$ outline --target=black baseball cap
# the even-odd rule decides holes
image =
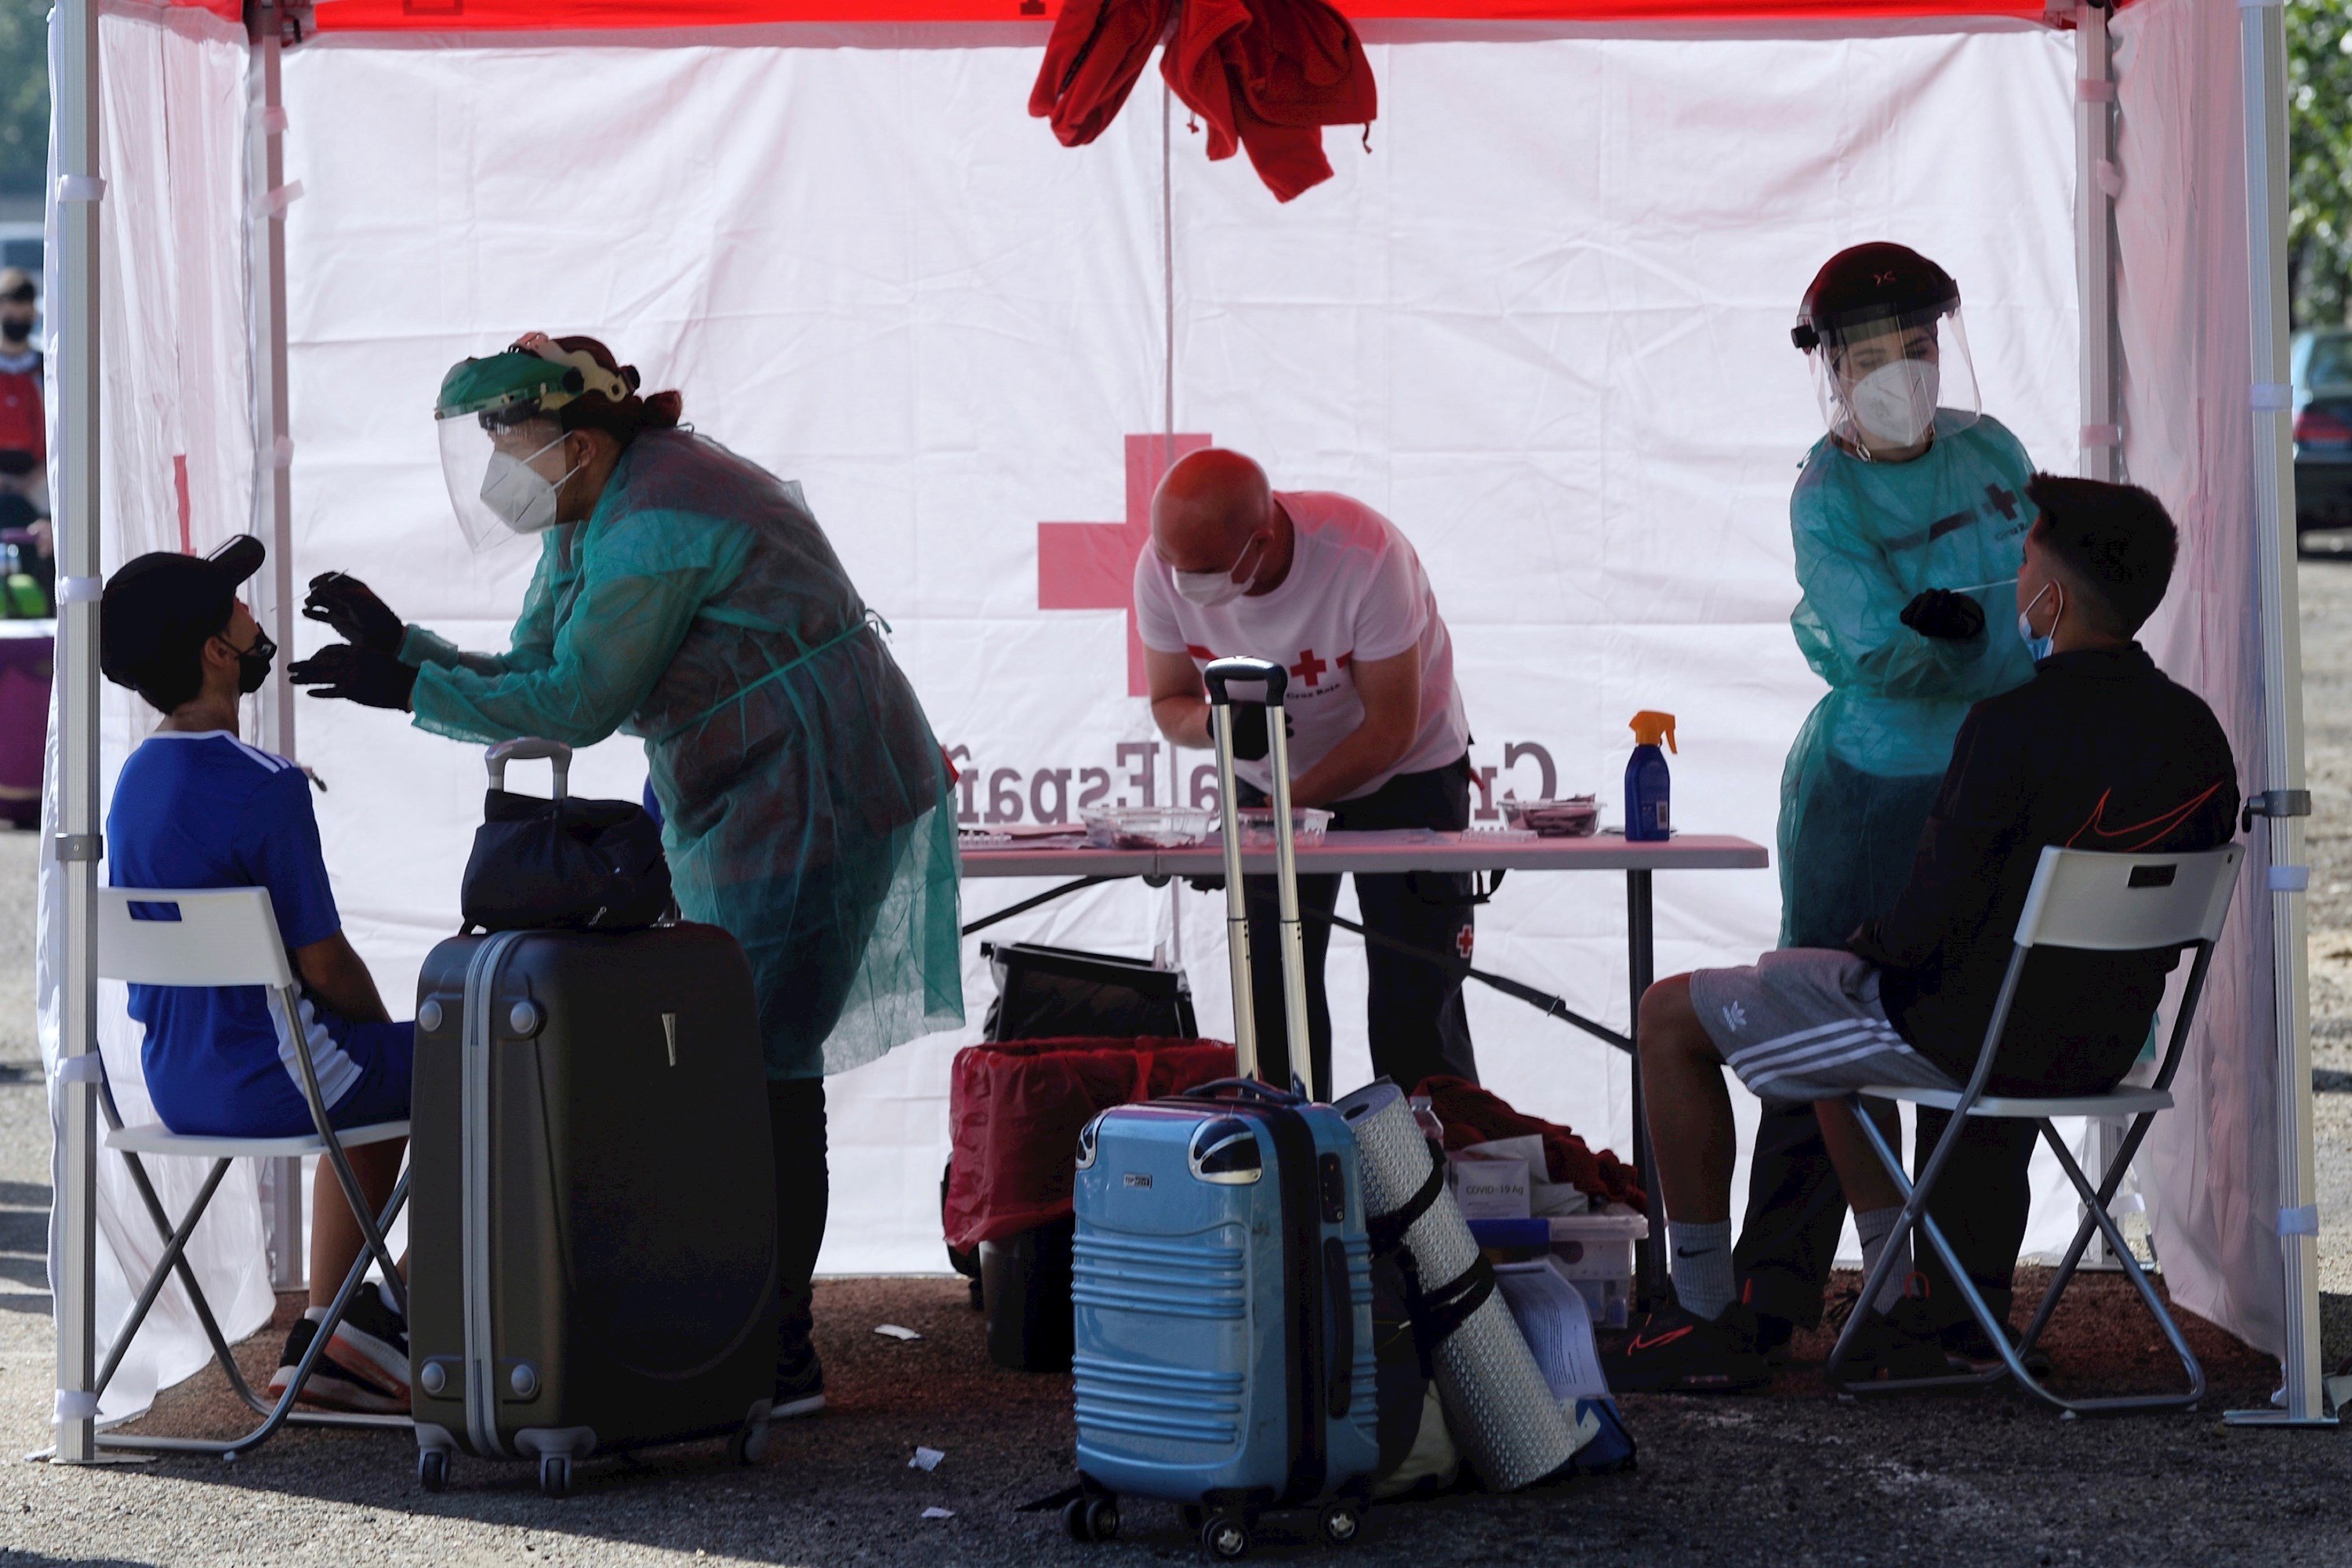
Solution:
[[[253,535],[237,535],[203,557],[167,552],[152,552],[136,558],[109,578],[100,601],[100,663],[107,679],[133,689],[166,713],[195,695],[199,683],[194,659],[205,641],[226,628],[238,588],[260,568],[266,558],[265,546]]]

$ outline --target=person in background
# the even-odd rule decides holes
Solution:
[[[1644,1086],[1672,1260],[1675,1304],[1651,1315],[1610,1370],[1612,1390],[1728,1391],[1764,1381],[1759,1318],[1730,1266],[1728,1206],[1736,1139],[1723,1066],[1769,1105],[1801,1107],[1816,1117],[1873,1268],[1891,1244],[1903,1199],[1865,1141],[1843,1097],[1873,1084],[1957,1090],[1972,1074],[2013,953],[2012,938],[2045,846],[2136,854],[2208,851],[2233,839],[2240,795],[2229,741],[2205,702],[2161,673],[2133,637],[2163,599],[2177,553],[2177,532],[2155,497],[2135,487],[2035,475],[2026,491],[2040,510],[2013,593],[2016,632],[2000,631],[2038,660],[2027,685],[1976,703],[1963,721],[1903,889],[1838,946],[1779,949],[1748,967],[1699,971],[1658,982],[1642,999],[1639,1027]],[[1987,1087],[1997,1095],[2079,1095],[2109,1090],[2137,1059],[2178,952],[2037,952],[2023,970]],[[1857,1376],[1940,1376],[1948,1370],[1942,1324],[1916,1295],[1905,1239],[1849,1370]],[[1891,1144],[1897,1135],[1893,1106],[1879,1101],[1873,1111]],[[1938,1187],[1967,1179],[1949,1164]]]
[[[2023,645],[2006,633],[2007,606],[2036,509],[2026,489],[2032,465],[2013,434],[1979,408],[1957,283],[1935,261],[1898,245],[1874,242],[1832,256],[1805,291],[1792,341],[1809,356],[1827,431],[1806,457],[1790,504],[1801,599],[1790,621],[1801,650],[1831,688],[1808,718],[1786,761],[1778,837],[1785,948],[1832,949],[1896,900],[1970,705],[2025,683],[2033,668]],[[1847,1205],[1810,1106],[1767,1103],[1757,1136],[1746,1218],[1734,1260],[1770,1349],[1817,1321]],[[1980,1290],[2002,1315],[2027,1218],[2032,1130],[2023,1122],[1973,1121],[1951,1180],[1939,1185],[1936,1214]],[[1931,1256],[1921,1268],[1957,1357],[1979,1366],[1994,1355]],[[1945,1113],[1923,1109],[1916,1137],[1928,1149],[1944,1130]]]
[[[39,291],[32,278],[20,268],[0,268],[0,537],[17,546],[19,569],[33,579],[45,602],[53,600],[55,571],[46,464],[45,357],[31,340],[39,314]]]
[[[446,481],[460,525],[478,547],[519,534],[536,539],[540,560],[507,652],[468,652],[394,614],[366,585],[341,573],[314,578],[303,612],[344,637],[289,671],[315,695],[409,713],[419,729],[477,743],[535,735],[584,747],[620,731],[643,738],[680,911],[733,934],[751,964],[768,1080],[782,1310],[772,1415],[810,1415],[824,1406],[822,1368],[812,1340],[812,1279],[829,1206],[824,1077],[961,1019],[958,862],[945,761],[917,696],[800,489],[680,424],[679,394],[639,395],[639,375],[595,339],[530,333],[501,353],[453,365],[435,405]]]
[[[266,888],[300,989],[299,1015],[331,1124],[341,1129],[407,1117],[414,1051],[414,1025],[391,1020],[371,973],[344,934],[324,861],[307,776],[298,766],[238,738],[239,698],[259,689],[277,651],[236,591],[265,561],[260,541],[241,535],[205,558],[158,552],[132,560],[108,580],[100,605],[101,669],[110,679],[137,691],[163,719],[125,762],[110,805],[104,839],[110,886],[121,888]],[[285,1054],[263,988],[130,986],[130,1014],[143,1028],[141,1058],[147,1092],[165,1127],[183,1134],[252,1137],[310,1135],[315,1127],[295,1062]],[[405,1413],[409,1406],[406,1324],[383,1288],[357,1291],[302,1391],[307,1402],[356,1411]],[[365,1242],[331,1166],[321,1159],[314,1181],[308,1310],[288,1337],[270,1390],[281,1394]],[[346,1156],[367,1200],[380,1211],[392,1194],[407,1139],[349,1146]]]
[[[1338,830],[1468,827],[1468,726],[1454,673],[1451,637],[1415,551],[1396,525],[1354,499],[1325,492],[1274,492],[1262,468],[1237,452],[1211,448],[1191,454],[1169,469],[1151,504],[1152,545],[1138,557],[1135,593],[1153,718],[1176,746],[1210,747],[1209,708],[1200,671],[1216,656],[1253,656],[1286,667],[1293,805],[1328,808]],[[1477,1080],[1461,990],[1475,932],[1468,877],[1451,873],[1356,877],[1356,891],[1367,930],[1444,958],[1425,960],[1368,942],[1370,1043],[1374,1071],[1410,1089],[1435,1073]],[[1284,1084],[1303,1066],[1288,1059],[1272,879],[1248,879],[1255,1012],[1263,1074]],[[1331,1025],[1323,976],[1339,878],[1299,877],[1314,1083],[1331,1094]],[[1243,806],[1264,805],[1271,781],[1262,706],[1235,708]]]

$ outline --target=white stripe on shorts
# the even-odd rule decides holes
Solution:
[[[1911,1048],[1888,1023],[1858,1019],[1840,1023],[1832,1038],[1806,1038],[1821,1032],[1811,1030],[1759,1043],[1726,1058],[1736,1068],[1769,1066],[1782,1072],[1801,1065],[1818,1062],[1863,1041],[1872,1042],[1873,1048],[1912,1054]]]

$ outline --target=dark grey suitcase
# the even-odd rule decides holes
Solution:
[[[765,1444],[779,1319],[772,1138],[751,972],[738,943],[717,927],[680,924],[628,933],[515,931],[448,939],[432,950],[420,974],[412,1121],[411,1355],[420,1482],[430,1491],[445,1485],[452,1453],[538,1460],[542,1490],[563,1496],[576,1459],[590,1454],[729,1434],[736,1459],[754,1460]]]

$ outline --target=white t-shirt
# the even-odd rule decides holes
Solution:
[[[1276,499],[1294,525],[1295,551],[1289,572],[1274,592],[1203,608],[1177,593],[1170,567],[1148,546],[1138,558],[1135,597],[1142,642],[1156,651],[1189,653],[1201,667],[1217,657],[1242,655],[1280,662],[1291,671],[1285,703],[1294,727],[1290,745],[1291,774],[1301,777],[1360,724],[1364,714],[1350,668],[1355,661],[1391,658],[1418,645],[1423,685],[1420,731],[1402,758],[1346,798],[1369,795],[1396,775],[1435,769],[1453,763],[1467,751],[1468,726],[1454,674],[1450,636],[1417,554],[1403,534],[1383,516],[1351,498],[1327,492],[1277,492]],[[1270,788],[1271,768],[1264,760],[1238,762],[1237,773],[1262,790]]]

